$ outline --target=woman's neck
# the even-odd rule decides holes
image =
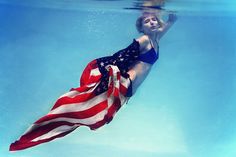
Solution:
[[[155,34],[149,35],[148,36],[150,40],[151,40],[153,44],[158,45],[157,36],[156,32]]]

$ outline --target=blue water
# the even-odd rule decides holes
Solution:
[[[42,7],[31,5],[20,5],[15,0],[16,4],[0,3],[0,108],[1,112],[0,123],[0,157],[70,157],[74,156],[87,157],[192,157],[236,157],[236,121],[235,117],[236,107],[236,75],[235,71],[236,47],[236,17],[235,8],[231,6],[230,9],[222,11],[222,8],[214,8],[210,12],[205,5],[203,10],[196,8],[192,11],[177,8],[179,15],[177,22],[160,41],[160,58],[148,77],[132,98],[118,113],[112,122],[96,131],[91,131],[87,128],[80,128],[63,138],[22,151],[13,153],[8,151],[9,144],[14,141],[36,120],[48,112],[57,98],[72,87],[77,87],[81,72],[88,62],[95,58],[111,54],[131,43],[133,38],[140,36],[135,29],[135,20],[140,14],[139,10],[105,9],[69,9]]]

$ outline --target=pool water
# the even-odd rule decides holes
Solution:
[[[61,1],[51,1],[43,0],[39,2],[14,0],[10,2],[5,0],[0,0],[0,108],[1,112],[0,123],[0,156],[9,157],[52,157],[56,156],[67,157],[75,156],[98,157],[126,157],[130,156],[143,157],[236,157],[236,121],[235,116],[236,106],[236,75],[235,71],[236,47],[236,9],[234,0],[226,2],[213,0],[203,1],[166,1],[166,10],[172,10],[177,12],[178,20],[160,41],[160,57],[148,77],[137,92],[117,114],[111,123],[95,131],[91,131],[87,128],[80,128],[63,138],[22,151],[12,153],[8,151],[10,143],[14,141],[36,120],[48,112],[57,98],[71,88],[78,86],[79,78],[83,69],[89,61],[99,57],[109,55],[127,46],[140,35],[135,28],[135,22],[141,11],[138,7],[138,1]]]

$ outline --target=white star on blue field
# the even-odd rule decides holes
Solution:
[[[149,75],[129,102],[122,107],[111,122],[98,130],[92,131],[85,127],[78,128],[70,134],[62,138],[24,150],[15,152],[9,152],[9,145],[20,137],[33,122],[48,113],[57,98],[74,87],[78,87],[80,76],[87,63],[96,58],[110,55],[127,46],[140,35],[136,32],[135,23],[136,19],[140,14],[139,10],[93,9],[63,8],[61,2],[59,7],[51,7],[52,1],[33,2],[29,3],[14,1],[0,0],[0,109],[1,113],[0,120],[0,157],[71,157],[75,156],[84,157],[211,157],[236,157],[236,120],[235,116],[236,108],[236,74],[235,70],[236,50],[236,33],[235,29],[236,21],[236,13],[235,2],[224,2],[209,0],[211,8],[195,6],[191,9],[190,1],[188,10],[179,9],[177,22],[173,26],[160,41],[160,54],[159,59],[152,69]],[[109,4],[107,0],[98,2]],[[99,1],[88,1],[92,4]],[[121,4],[124,1],[114,1]]]

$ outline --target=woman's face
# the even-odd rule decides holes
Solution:
[[[156,17],[154,16],[147,16],[149,17],[145,17],[143,20],[142,26],[144,34],[151,34],[158,31],[158,29],[160,26],[158,21]]]

